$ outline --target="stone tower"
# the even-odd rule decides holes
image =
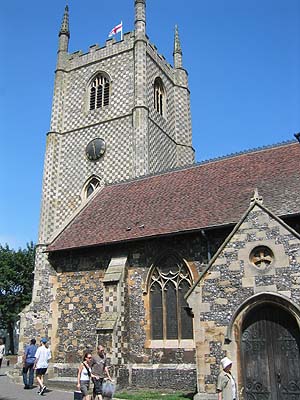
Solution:
[[[146,34],[145,0],[135,0],[135,31],[125,34],[123,41],[107,40],[105,47],[91,46],[88,53],[68,53],[68,45],[70,36],[68,16],[68,7],[66,7],[59,35],[59,40],[50,132],[48,133],[44,175],[40,241],[48,241],[51,234],[60,228],[62,224],[87,196],[91,181],[96,178],[101,185],[134,178],[172,168],[194,163],[194,152],[191,146],[191,127],[189,93],[186,71],[182,68],[182,55],[177,26],[175,32],[174,55],[174,67],[170,66],[149,41]],[[88,145],[93,152],[95,144],[100,154],[87,154]]]
[[[121,41],[116,42],[115,38],[107,40],[104,48],[93,44],[87,53],[77,52],[70,54],[68,48],[70,38],[68,5],[66,6],[59,34],[58,47],[50,130],[47,136],[43,183],[43,192],[35,271],[35,282],[32,302],[22,313],[20,349],[31,336],[40,332],[51,337],[53,347],[56,325],[52,317],[55,313],[54,305],[56,273],[50,265],[44,252],[52,237],[59,232],[78,207],[86,203],[90,194],[99,186],[127,180],[194,163],[194,151],[192,147],[192,139],[189,92],[187,74],[182,65],[182,54],[178,31],[176,26],[174,45],[174,63],[173,68],[150,42],[146,34],[146,0],[135,0],[135,28],[133,32],[126,33]]]

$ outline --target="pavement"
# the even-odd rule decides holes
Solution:
[[[74,389],[71,390],[55,389],[52,388],[47,390],[42,396],[37,393],[38,387],[35,383],[33,389],[24,390],[24,384],[13,382],[11,378],[7,375],[13,372],[14,368],[11,366],[9,367],[4,367],[0,368],[0,400],[37,400],[43,398],[46,400],[74,400],[74,396],[75,384],[74,385]],[[118,400],[123,400],[121,399],[115,399]]]
[[[0,400],[32,400],[37,399],[44,398],[48,400],[74,400],[74,391],[70,391],[56,390],[50,389],[42,396],[37,394],[38,387],[36,385],[33,389],[25,390],[23,384],[18,384],[13,382],[7,375],[10,369],[6,367],[0,369]]]

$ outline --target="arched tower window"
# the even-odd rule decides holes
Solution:
[[[88,198],[100,185],[100,179],[93,177],[87,184],[85,188],[85,197]]]
[[[105,76],[102,74],[98,74],[93,80],[90,85],[90,110],[92,110],[103,107],[109,105],[110,85],[109,79]]]
[[[192,277],[184,261],[179,259],[176,255],[169,254],[160,258],[154,266],[149,280],[150,298],[151,326],[151,336],[152,340],[193,339],[193,326],[192,317],[187,312],[188,305],[184,297],[192,284]]]
[[[154,82],[154,107],[155,109],[160,115],[165,116],[165,110],[166,96],[164,86],[162,81],[161,78],[157,77]]]

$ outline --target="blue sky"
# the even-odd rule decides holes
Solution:
[[[293,134],[300,131],[300,0],[192,0],[184,2],[180,0],[147,0],[147,35],[171,64],[172,58],[174,25],[178,23],[183,53],[183,63],[189,74],[192,110],[193,138],[197,162],[232,153],[293,139]],[[0,200],[0,244],[8,243],[13,248],[24,247],[29,240],[37,241],[46,133],[49,129],[54,75],[59,28],[66,2],[62,0],[27,1],[12,0],[1,3],[0,28],[1,61],[0,66],[0,164],[1,193]],[[125,32],[134,29],[134,0],[117,0],[113,2],[90,0],[70,0],[70,52],[78,50],[87,51],[90,45],[97,43],[103,46],[110,30],[122,20]]]

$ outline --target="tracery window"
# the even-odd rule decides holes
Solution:
[[[95,77],[90,86],[90,110],[92,110],[103,107],[109,105],[110,85],[109,79],[105,76],[102,74],[100,74]]]
[[[188,305],[184,297],[192,284],[192,279],[189,271],[184,262],[174,255],[168,255],[161,258],[157,264],[153,268],[149,283],[150,291],[151,332],[152,340],[193,339],[193,326],[192,317],[187,312]]]
[[[154,107],[155,109],[160,115],[165,116],[165,108],[166,98],[165,91],[163,83],[161,79],[157,77],[154,82]]]
[[[100,180],[98,178],[94,177],[88,182],[88,183],[86,187],[85,194],[86,192],[86,198],[87,198],[98,188],[100,184]]]

